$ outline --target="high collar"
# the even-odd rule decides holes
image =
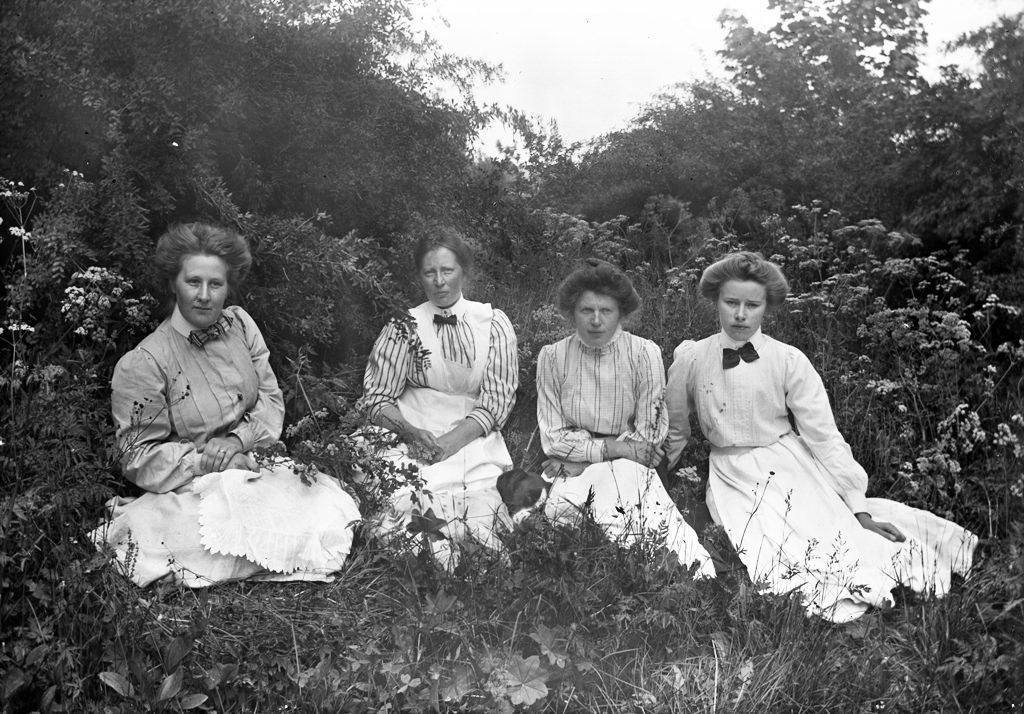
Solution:
[[[734,340],[728,336],[723,329],[718,335],[719,341],[719,345],[723,348],[737,349],[747,342],[751,343],[755,349],[760,349],[764,344],[767,338],[762,332],[760,328],[747,340],[739,341]]]
[[[172,328],[181,335],[187,338],[191,335],[192,331],[201,329],[188,321],[181,313],[177,305],[175,305],[169,319]],[[232,314],[225,308],[221,313],[219,320],[227,315],[229,323],[232,318]]]
[[[171,327],[177,332],[186,338],[190,336],[191,332],[197,328],[188,321],[181,313],[177,305],[175,303],[170,319]]]
[[[442,308],[429,301],[427,302],[433,314],[442,315],[454,314],[460,317],[463,317],[466,311],[466,299],[460,294],[459,298],[450,306],[446,308]]]
[[[579,345],[585,353],[596,354],[602,354],[611,350],[617,343],[621,341],[626,333],[620,325],[609,341],[602,346],[598,347],[594,347],[589,345],[580,337],[578,333],[574,333],[572,337]]]

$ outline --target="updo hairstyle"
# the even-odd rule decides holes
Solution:
[[[581,294],[588,291],[615,299],[623,319],[637,312],[641,306],[641,300],[627,275],[611,263],[591,257],[585,265],[573,271],[558,287],[558,309],[571,318]]]
[[[229,291],[233,291],[243,282],[251,267],[252,257],[246,239],[233,230],[203,223],[174,224],[159,238],[154,257],[154,262],[163,285],[171,286],[178,275],[186,258],[193,255],[206,255],[218,257],[225,263]]]
[[[766,301],[768,309],[773,309],[783,304],[789,291],[789,285],[779,266],[763,258],[760,254],[746,251],[730,253],[705,269],[699,283],[699,293],[710,302],[717,302],[721,286],[728,281],[754,281],[764,286],[766,291]]]
[[[467,275],[471,270],[473,265],[473,252],[461,234],[453,228],[447,226],[431,225],[416,231],[420,234],[413,251],[413,256],[416,272],[422,269],[423,261],[427,254],[439,248],[446,248],[454,254],[459,265]]]

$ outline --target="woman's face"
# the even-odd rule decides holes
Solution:
[[[579,337],[585,344],[591,347],[601,347],[607,344],[615,334],[621,319],[621,314],[618,302],[615,298],[591,291],[583,291],[576,302],[573,313],[573,323]]]
[[[462,294],[464,278],[464,272],[455,254],[449,248],[439,247],[427,252],[422,260],[420,270],[420,281],[427,299],[438,308],[448,308],[458,301]]]
[[[227,266],[220,257],[203,254],[192,254],[184,258],[180,269],[172,284],[177,306],[184,318],[197,330],[213,325],[220,318],[228,293]]]
[[[767,307],[767,294],[765,286],[755,281],[747,280],[728,280],[721,286],[716,304],[721,327],[730,338],[738,342],[745,342],[759,329]]]

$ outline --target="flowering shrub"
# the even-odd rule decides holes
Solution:
[[[152,313],[156,306],[156,300],[147,294],[137,298],[129,296],[134,286],[130,280],[107,268],[92,266],[83,271],[76,271],[71,278],[71,284],[65,289],[60,311],[67,323],[74,326],[74,333],[100,343],[109,343],[115,340],[113,332],[120,325],[131,332],[144,333],[156,327]]]

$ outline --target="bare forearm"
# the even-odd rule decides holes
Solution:
[[[438,444],[444,449],[444,459],[459,451],[474,440],[484,435],[484,431],[478,422],[474,419],[466,418],[461,421],[450,431],[438,438]]]
[[[394,405],[387,405],[376,411],[370,419],[371,423],[377,426],[393,431],[401,437],[404,437],[410,433],[412,426],[405,418],[398,407]]]

